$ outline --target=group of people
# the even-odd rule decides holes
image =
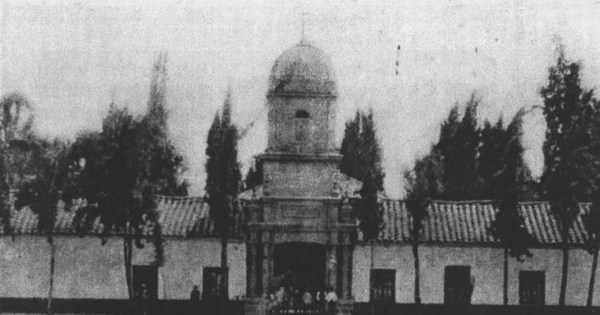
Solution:
[[[309,313],[314,312],[314,313],[335,314],[335,311],[338,298],[336,292],[329,286],[325,291],[318,291],[314,292],[308,291],[300,292],[291,287],[280,286],[277,291],[271,294],[270,298],[273,303],[271,309],[275,310],[278,313],[285,313],[289,310],[301,310]]]

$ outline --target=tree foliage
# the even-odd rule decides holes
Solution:
[[[497,180],[497,175],[504,167],[502,157],[508,146],[510,137],[509,130],[505,128],[502,117],[495,124],[486,119],[482,126],[478,126],[477,117],[477,111],[480,101],[473,94],[466,104],[464,114],[461,118],[458,105],[452,108],[446,120],[442,123],[438,142],[434,144],[427,156],[419,160],[439,160],[442,170],[439,174],[441,183],[440,193],[436,193],[435,198],[450,200],[491,200],[495,198],[495,192],[500,184]],[[520,200],[537,198],[536,185],[521,155],[520,162],[519,180]],[[410,186],[410,180],[427,182],[426,179],[417,179],[425,174],[416,171],[417,162],[409,174],[418,177],[414,179],[405,177]]]
[[[210,214],[215,222],[215,227],[221,239],[221,264],[224,284],[228,283],[227,268],[227,241],[231,224],[232,213],[236,207],[236,202],[241,183],[241,175],[237,152],[238,131],[232,120],[232,106],[231,91],[228,90],[221,114],[216,113],[208,133],[206,153],[206,169],[207,177],[205,189],[208,203],[210,207]],[[222,285],[221,299],[226,300],[228,296],[227,285]],[[222,312],[226,312],[226,305],[223,301]]]
[[[590,210],[584,219],[584,225],[589,236],[586,248],[592,254],[600,245],[600,102],[593,99],[593,107],[586,112],[589,118],[589,131],[591,138],[591,144],[588,148],[588,166],[588,174],[590,189],[589,201],[591,201],[591,205]]]
[[[233,124],[231,114],[232,116],[231,92],[228,93],[224,103],[221,116],[217,113],[215,116],[208,133],[206,153],[207,157],[206,165],[207,179],[205,188],[208,200],[211,210],[211,214],[215,221],[216,226],[220,234],[226,234],[229,229],[229,220],[231,213],[234,200],[239,192],[241,181],[241,175],[237,155],[237,127]]]
[[[404,177],[407,183],[407,190],[406,205],[412,220],[412,224],[410,230],[415,268],[415,304],[421,304],[420,289],[420,266],[419,251],[420,233],[423,226],[423,222],[428,215],[428,208],[432,200],[440,197],[443,193],[443,170],[444,172],[441,156],[438,150],[432,148],[431,153],[416,162],[413,170],[404,173]]]
[[[360,192],[361,199],[360,201],[358,214],[359,222],[359,228],[363,234],[363,240],[368,241],[372,241],[376,240],[383,226],[382,210],[381,205],[378,199],[379,195],[379,191],[377,185],[377,179],[374,173],[369,172],[365,175]]]
[[[367,176],[371,176],[379,192],[383,190],[384,171],[381,166],[382,152],[379,140],[376,135],[375,123],[372,109],[365,113],[357,109],[354,119],[346,122],[344,137],[342,141],[341,148],[342,159],[340,167],[340,171],[344,174],[362,181]]]
[[[114,230],[124,233],[124,243],[126,272],[130,273],[131,255],[130,239],[135,236],[136,245],[142,248],[141,235],[148,222],[152,222],[154,227],[154,242],[156,253],[155,263],[161,265],[163,259],[161,230],[156,209],[156,195],[187,195],[187,183],[180,180],[180,176],[184,170],[183,158],[177,151],[168,137],[167,123],[168,117],[166,108],[166,58],[161,54],[154,67],[147,112],[142,117],[135,117],[125,108],[119,108],[112,102],[107,115],[103,120],[101,132],[90,132],[79,135],[74,144],[69,157],[74,163],[71,171],[74,175],[74,184],[71,189],[65,192],[66,201],[81,198],[87,201],[88,206],[80,208],[75,218],[79,231],[84,234],[90,227],[95,218],[100,217],[104,227],[103,244]],[[131,275],[127,276],[130,297],[132,296]]]
[[[502,118],[501,118],[493,125],[489,120],[485,120],[483,127],[481,129],[481,144],[479,150],[479,155],[477,163],[481,186],[480,189],[480,198],[486,200],[492,200],[496,197],[495,193],[498,187],[498,175],[506,165],[503,165],[504,153],[510,137],[508,129],[505,131]]]
[[[523,164],[522,127],[523,118],[525,114],[525,110],[521,109],[515,116],[507,128],[505,133],[498,133],[498,138],[495,142],[497,147],[502,149],[502,151],[494,150],[488,154],[495,154],[498,160],[491,164],[502,166],[491,175],[490,181],[493,181],[493,200],[498,211],[495,219],[492,223],[491,230],[492,235],[500,240],[509,251],[510,256],[515,257],[520,260],[525,257],[529,257],[532,255],[528,248],[534,244],[534,239],[529,235],[519,212],[520,186],[523,181],[522,178],[527,172],[527,167]]]
[[[479,101],[473,94],[467,103],[464,115],[460,121],[457,118],[457,110],[456,105],[452,110],[448,119],[442,126],[442,132],[439,143],[436,147],[443,156],[445,191],[445,198],[456,200],[468,200],[479,199],[477,195],[480,184],[477,169],[477,158],[480,139],[479,131],[477,127],[477,113]]]
[[[62,192],[69,189],[71,181],[69,170],[71,163],[69,157],[70,143],[56,139],[52,141],[37,138],[37,137],[28,142],[29,151],[32,155],[27,174],[29,176],[21,182],[16,193],[15,208],[19,210],[26,206],[30,208],[34,213],[38,214],[38,230],[48,236],[49,241],[51,241],[56,218],[56,214],[59,203],[62,199]]]
[[[578,63],[572,63],[565,59],[564,52],[561,46],[556,64],[549,68],[548,84],[541,89],[540,93],[544,103],[543,112],[546,123],[546,135],[543,148],[545,167],[542,177],[542,183],[546,199],[550,204],[551,210],[557,220],[562,239],[563,251],[563,268],[559,304],[565,305],[568,264],[568,232],[579,212],[579,202],[584,201],[589,194],[588,165],[589,156],[587,152],[591,144],[588,117],[585,112],[589,110],[594,91],[585,91],[581,88],[579,75],[580,67]]]
[[[406,204],[415,225],[411,231],[417,236],[421,228],[422,221],[427,215],[427,209],[432,200],[441,198],[444,192],[443,177],[444,179],[444,171],[441,153],[436,149],[432,147],[431,153],[416,161],[414,168],[410,171],[405,172],[404,176],[407,186]]]
[[[346,122],[344,136],[341,145],[341,150],[342,160],[340,166],[340,171],[344,174],[357,179],[362,179],[362,171],[363,165],[360,160],[361,134],[361,130],[362,112],[357,110],[354,119]]]
[[[255,159],[251,165],[244,179],[244,189],[252,189],[262,184],[264,179],[263,178],[263,165],[262,161]]]
[[[369,241],[376,239],[383,225],[383,221],[380,204],[378,199],[379,193],[383,191],[383,185],[384,173],[381,164],[382,155],[380,143],[377,137],[374,118],[371,108],[367,113],[357,110],[354,119],[347,122],[341,148],[342,160],[340,166],[341,173],[362,181],[362,187],[360,191],[361,200],[358,208],[359,227],[363,233],[364,240]]]
[[[29,160],[24,154],[23,148],[26,147],[25,141],[29,140],[32,136],[32,128],[33,116],[31,115],[27,119],[23,116],[27,111],[31,111],[31,106],[29,100],[23,95],[19,93],[10,93],[0,98],[0,174],[2,178],[0,178],[0,219],[6,230],[13,233],[10,225],[11,201],[11,189],[16,188],[27,168],[26,164]]]

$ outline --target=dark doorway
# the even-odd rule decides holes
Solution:
[[[519,294],[520,304],[525,305],[545,305],[545,271],[519,271]]]
[[[445,266],[444,285],[444,303],[454,305],[465,305],[470,304],[473,290],[473,285],[471,281],[470,268],[469,266]]]
[[[133,285],[134,293],[137,297],[145,299],[151,299],[155,300],[158,296],[158,268],[154,266],[147,266],[133,265]]]
[[[203,283],[202,300],[214,300],[219,298],[222,294],[224,288],[222,287],[227,285],[224,280],[224,275],[222,267],[207,267],[203,269]]]
[[[309,292],[312,294],[325,289],[325,260],[326,254],[324,245],[306,243],[286,243],[275,245],[274,254],[274,278],[278,280],[275,286],[291,287],[295,291],[300,293],[305,292]]]

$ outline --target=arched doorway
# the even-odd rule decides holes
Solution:
[[[277,286],[289,287],[299,294],[310,292],[313,296],[317,292],[323,292],[325,288],[326,272],[326,251],[324,245],[309,243],[294,242],[288,243],[276,244],[274,248],[274,278],[277,279]]]

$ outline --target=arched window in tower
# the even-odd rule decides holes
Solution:
[[[301,151],[305,150],[309,140],[310,117],[309,113],[305,110],[300,109],[296,111],[295,118],[295,137]]]
[[[298,110],[296,113],[295,117],[298,118],[310,118],[310,116],[308,112],[304,110]]]

